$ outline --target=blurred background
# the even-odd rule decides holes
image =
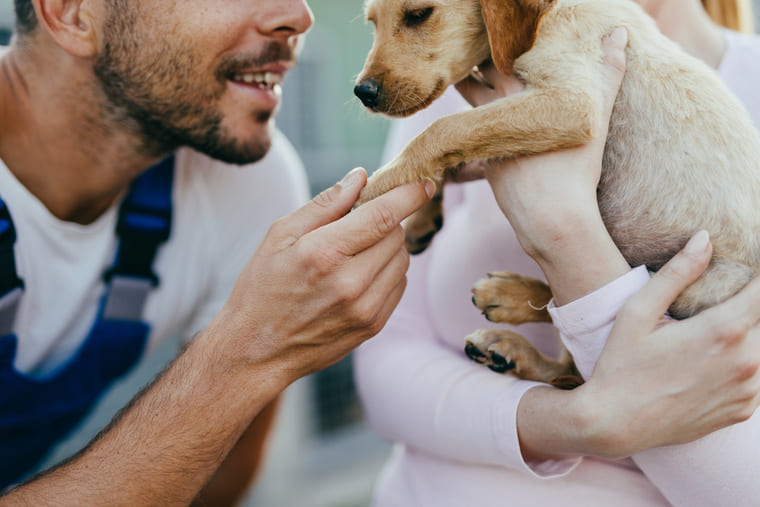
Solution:
[[[262,475],[243,505],[250,507],[277,506],[332,507],[358,507],[367,505],[373,483],[390,450],[390,445],[374,435],[365,423],[354,389],[350,358],[292,385],[285,394],[270,446],[268,459]],[[312,193],[316,194],[339,179],[353,167],[361,166],[372,172],[379,164],[389,120],[367,113],[352,94],[353,78],[360,70],[365,56],[371,45],[372,28],[364,23],[361,0],[314,0],[310,3],[317,21],[308,36],[301,62],[285,82],[283,106],[277,123],[297,148],[308,172]],[[60,446],[47,461],[51,464],[75,452],[95,435],[127,401],[177,353],[178,344],[173,341],[145,361],[127,378],[118,384],[71,439]],[[0,0],[0,43],[5,44],[9,40],[13,23],[13,0]],[[756,16],[760,9],[760,0],[755,0]]]

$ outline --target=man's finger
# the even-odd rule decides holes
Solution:
[[[334,185],[319,194],[306,204],[279,221],[277,227],[277,232],[280,236],[289,238],[289,242],[293,243],[303,235],[325,225],[335,221],[346,215],[350,211],[367,180],[366,171],[362,168],[355,168]]]
[[[378,242],[395,228],[407,217],[417,210],[431,198],[435,191],[435,185],[430,179],[424,181],[400,186],[361,206],[341,219],[326,226],[319,232],[328,235],[322,239],[327,241],[346,256],[355,255]]]
[[[651,310],[651,316],[654,323],[664,314],[676,298],[703,273],[709,262],[712,252],[712,247],[707,231],[702,230],[695,234],[680,251],[657,272],[652,278],[629,302],[634,305],[644,305]]]

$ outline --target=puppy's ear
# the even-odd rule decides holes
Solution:
[[[503,74],[508,75],[512,74],[514,60],[531,48],[535,40],[541,17],[554,2],[554,0],[480,0],[482,13],[488,34],[493,61],[497,69]]]

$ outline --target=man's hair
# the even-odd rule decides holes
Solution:
[[[37,25],[37,20],[33,5],[31,0],[14,0],[15,11],[16,15],[15,29],[18,34],[21,35],[27,34],[33,31]]]

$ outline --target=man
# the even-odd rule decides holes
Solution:
[[[222,462],[238,441],[230,457],[254,462],[272,411],[266,408],[293,380],[334,363],[381,328],[403,293],[408,260],[399,223],[432,195],[431,182],[403,187],[348,214],[367,178],[363,171],[350,172],[341,182],[265,230],[278,217],[292,211],[303,199],[304,185],[297,158],[273,125],[282,79],[294,64],[299,42],[313,21],[304,0],[279,0],[203,2],[195,0],[16,0],[17,35],[0,62],[0,270],[0,407],[1,487],[16,484],[31,472],[49,448],[79,422],[107,387],[159,341],[177,332],[196,337],[168,369],[138,397],[80,455],[7,493],[7,502],[97,504],[105,498],[125,504],[190,503],[216,472],[213,482],[227,479]],[[225,492],[239,493],[248,481],[246,476]],[[227,166],[260,161],[256,167],[240,169]]]

